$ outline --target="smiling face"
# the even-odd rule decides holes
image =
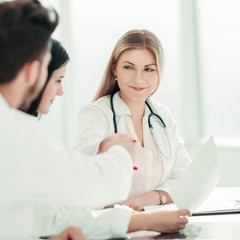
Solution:
[[[56,96],[62,96],[63,94],[62,83],[61,83],[66,71],[66,64],[61,67],[57,69],[53,72],[45,89],[42,96],[41,101],[37,110],[38,113],[43,114],[47,114],[49,111],[49,109],[55,99]]]
[[[122,53],[113,72],[116,77],[117,77],[120,90],[120,95],[123,100],[127,103],[130,101],[139,102],[144,102],[156,89],[158,85],[159,77],[157,70],[156,61],[153,55],[149,50],[145,49],[134,49],[132,50],[128,50]]]

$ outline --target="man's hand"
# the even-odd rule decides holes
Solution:
[[[47,239],[49,240],[88,240],[88,238],[82,233],[81,229],[74,227],[70,227],[68,228],[64,231],[58,235],[50,237],[50,238]]]
[[[135,145],[136,141],[132,139],[132,138],[125,134],[116,133],[118,134],[113,134],[106,138],[100,143],[99,147],[98,154],[101,153],[105,152],[111,147],[115,145],[119,145],[123,147],[128,151],[132,158],[132,160],[134,159],[135,155]]]

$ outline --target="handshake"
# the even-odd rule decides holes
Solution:
[[[113,134],[107,137],[100,143],[99,147],[98,154],[105,152],[111,147],[115,145],[119,145],[126,149],[129,153],[131,156],[132,160],[134,159],[135,155],[135,148],[137,141],[134,139],[125,134],[117,133],[118,134]]]

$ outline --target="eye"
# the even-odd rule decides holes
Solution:
[[[124,68],[128,70],[131,70],[133,68],[131,66],[127,65],[125,65]]]
[[[148,72],[152,72],[156,70],[152,68],[145,68],[144,70]]]
[[[63,81],[60,79],[55,81],[58,83],[61,83]]]

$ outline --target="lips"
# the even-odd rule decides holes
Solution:
[[[147,88],[145,87],[137,87],[131,86],[132,89],[136,91],[142,91],[143,90]]]

